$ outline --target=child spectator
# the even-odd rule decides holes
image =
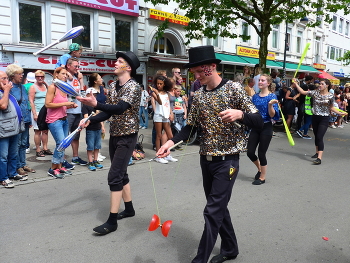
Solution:
[[[172,122],[173,118],[173,114],[170,108],[170,100],[168,92],[172,89],[172,85],[169,79],[163,76],[156,76],[154,80],[154,86],[157,88],[152,88],[152,96],[153,104],[155,105],[154,110],[154,121],[156,132],[156,151],[158,151],[162,144],[167,140],[161,141],[162,137],[162,131],[165,130],[167,137],[167,139],[171,139],[173,137],[169,122],[169,118]],[[173,158],[169,155],[164,158],[155,158],[155,161],[159,163],[165,164],[169,162],[176,162],[178,159]]]
[[[174,89],[175,99],[174,104],[172,109],[174,116],[173,125],[175,129],[176,133],[180,131],[186,124],[187,113],[187,109],[185,101],[182,99],[181,94],[181,86],[176,85]]]
[[[340,95],[339,98],[339,100],[337,100],[338,106],[340,110],[345,111],[346,111],[347,103],[345,100],[345,95]],[[337,120],[338,128],[342,128],[344,127],[343,124],[343,118],[346,118],[340,115],[338,115]]]
[[[69,53],[67,54],[62,55],[59,59],[55,66],[55,69],[59,67],[65,67],[69,58],[73,57],[76,58],[80,58],[82,53],[82,46],[76,43],[72,43],[69,47]]]
[[[103,122],[99,122],[95,123],[90,123],[90,124],[86,129],[86,139],[87,149],[88,165],[88,169],[91,171],[96,171],[96,168],[99,169],[103,168],[103,165],[100,164],[98,160],[98,155],[101,148],[101,134],[106,132],[105,131],[105,130]],[[86,118],[93,112],[94,108],[90,106],[84,105],[83,104],[82,111],[84,118]],[[96,96],[98,92],[95,88],[88,88],[86,91],[86,97],[93,96],[97,97]]]

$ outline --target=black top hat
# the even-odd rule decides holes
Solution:
[[[213,63],[219,64],[221,61],[215,57],[214,47],[209,45],[205,46],[200,46],[192,48],[189,49],[189,63],[185,64],[184,67],[187,68],[196,67],[196,66],[208,64]]]
[[[127,64],[128,63],[132,70],[131,72],[131,76],[134,77],[136,74],[136,70],[140,65],[139,59],[137,57],[132,51],[128,51],[126,52],[117,52],[116,54],[116,58],[122,57],[122,58],[126,60]]]

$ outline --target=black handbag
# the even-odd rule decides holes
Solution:
[[[37,120],[37,123],[39,131],[48,130],[48,126],[46,122],[47,110],[46,106],[44,105],[40,110]]]

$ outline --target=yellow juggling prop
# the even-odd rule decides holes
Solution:
[[[307,53],[308,49],[310,45],[310,43],[307,43],[304,49],[303,53],[301,57],[297,68],[295,72],[294,77],[295,78],[297,74],[299,69],[300,69],[301,64],[305,57]]]
[[[282,111],[279,104],[278,105],[279,109],[281,113],[282,118],[284,126],[287,136],[288,140],[290,145],[293,146],[295,145],[294,140],[290,132],[286,122]]]

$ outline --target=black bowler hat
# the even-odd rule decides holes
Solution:
[[[136,73],[136,70],[140,65],[139,59],[137,57],[132,51],[129,51],[125,52],[117,52],[116,54],[116,58],[122,57],[122,58],[126,60],[126,61],[132,69],[131,74],[132,77],[135,77]]]
[[[213,63],[220,64],[221,60],[216,58],[215,56],[214,47],[210,45],[206,45],[208,46],[200,46],[192,48],[189,49],[189,63],[188,63],[183,66],[186,68],[190,68],[202,65]]]

